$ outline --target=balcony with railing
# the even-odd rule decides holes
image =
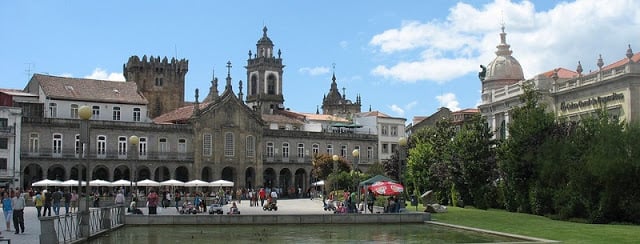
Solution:
[[[167,161],[191,161],[194,159],[193,152],[177,153],[179,152],[147,152],[138,156],[135,152],[127,152],[135,154],[128,157],[126,154],[123,154],[116,150],[108,150],[103,153],[97,154],[96,151],[91,151],[88,156],[90,159],[105,160],[125,160],[129,159],[142,160]],[[21,157],[26,158],[58,158],[62,159],[77,158],[82,158],[82,153],[73,149],[54,150],[53,148],[39,148],[38,152],[31,152],[25,151],[21,152]]]
[[[14,137],[15,135],[15,127],[13,126],[6,126],[4,127],[0,127],[0,137]]]

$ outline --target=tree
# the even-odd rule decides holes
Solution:
[[[550,131],[552,130],[554,122],[554,115],[545,111],[545,105],[539,103],[540,93],[534,90],[532,84],[526,83],[522,87],[523,93],[520,97],[522,105],[511,110],[509,114],[512,119],[508,126],[509,137],[501,144],[497,151],[498,163],[500,169],[503,193],[506,210],[531,213],[529,193],[531,189],[533,180],[538,177],[538,170],[537,157],[541,152],[541,147]]]
[[[492,138],[492,134],[485,120],[481,116],[477,115],[466,122],[462,128],[456,135],[452,143],[453,159],[451,166],[452,177],[453,183],[464,203],[472,205],[480,209],[486,209],[493,205],[495,201],[495,183],[498,177],[497,167],[495,159],[494,141]]]

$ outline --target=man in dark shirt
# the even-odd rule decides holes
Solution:
[[[52,193],[49,191],[47,189],[45,195],[44,193],[45,198],[44,205],[44,211],[42,216],[51,216],[52,197]]]
[[[60,211],[60,203],[63,196],[63,195],[60,189],[57,189],[53,194],[52,192],[53,200],[52,199],[53,206],[53,210],[55,214],[55,215],[59,215]]]
[[[66,191],[64,191],[63,196],[64,198],[65,214],[69,214],[70,203],[71,201],[72,194],[70,192]]]

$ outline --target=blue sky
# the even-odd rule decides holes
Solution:
[[[127,1],[0,1],[0,87],[23,89],[32,73],[103,79],[122,80],[122,66],[131,55],[163,56],[189,59],[185,98],[194,101],[194,89],[199,88],[203,99],[209,88],[213,70],[221,82],[226,76],[226,62],[232,61],[231,75],[236,93],[238,80],[246,81],[245,66],[249,50],[254,52],[264,24],[268,27],[268,34],[277,49],[281,49],[284,65],[284,86],[285,106],[298,112],[315,112],[325,94],[329,91],[334,63],[338,86],[345,89],[347,98],[353,100],[360,93],[364,112],[371,108],[411,122],[412,117],[430,115],[442,106],[455,110],[476,107],[479,103],[481,86],[477,76],[480,64],[486,65],[493,60],[502,22],[514,56],[522,64],[526,79],[559,66],[573,71],[580,60],[585,71],[594,70],[599,53],[607,64],[623,58],[628,46],[640,51],[640,1],[623,0],[529,1],[486,0],[482,1],[385,1],[381,0],[357,1]]]

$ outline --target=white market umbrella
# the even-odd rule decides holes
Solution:
[[[206,186],[210,186],[209,182],[204,181],[200,180],[190,180],[192,181],[185,182],[184,185],[186,187],[195,187]]]
[[[311,184],[314,186],[324,186],[325,183],[324,180],[320,180],[322,181],[318,181]]]
[[[211,186],[220,187],[232,187],[234,186],[234,182],[223,180],[216,180],[218,181],[214,181],[208,184]]]
[[[171,179],[169,180],[168,180],[160,182],[160,185],[163,186],[184,186],[185,184],[186,183],[178,180],[172,179]]]
[[[90,186],[112,186],[112,183],[108,181],[97,179],[95,180],[93,180],[89,182]]]
[[[120,180],[119,180],[112,182],[111,183],[112,186],[130,186],[132,184],[131,181],[122,179]]]
[[[43,187],[54,186],[62,186],[61,184],[62,182],[57,180],[53,180],[46,179],[42,180],[32,183],[32,186],[36,186],[40,187],[45,186]]]
[[[70,186],[68,187],[78,186],[79,182],[77,180],[73,180],[72,179],[64,181],[60,184],[63,186]],[[86,181],[82,181],[82,186],[86,186]]]
[[[137,182],[136,185],[139,186],[143,186],[147,187],[152,186],[160,186],[160,184],[159,182],[147,179],[146,180],[142,180]]]

